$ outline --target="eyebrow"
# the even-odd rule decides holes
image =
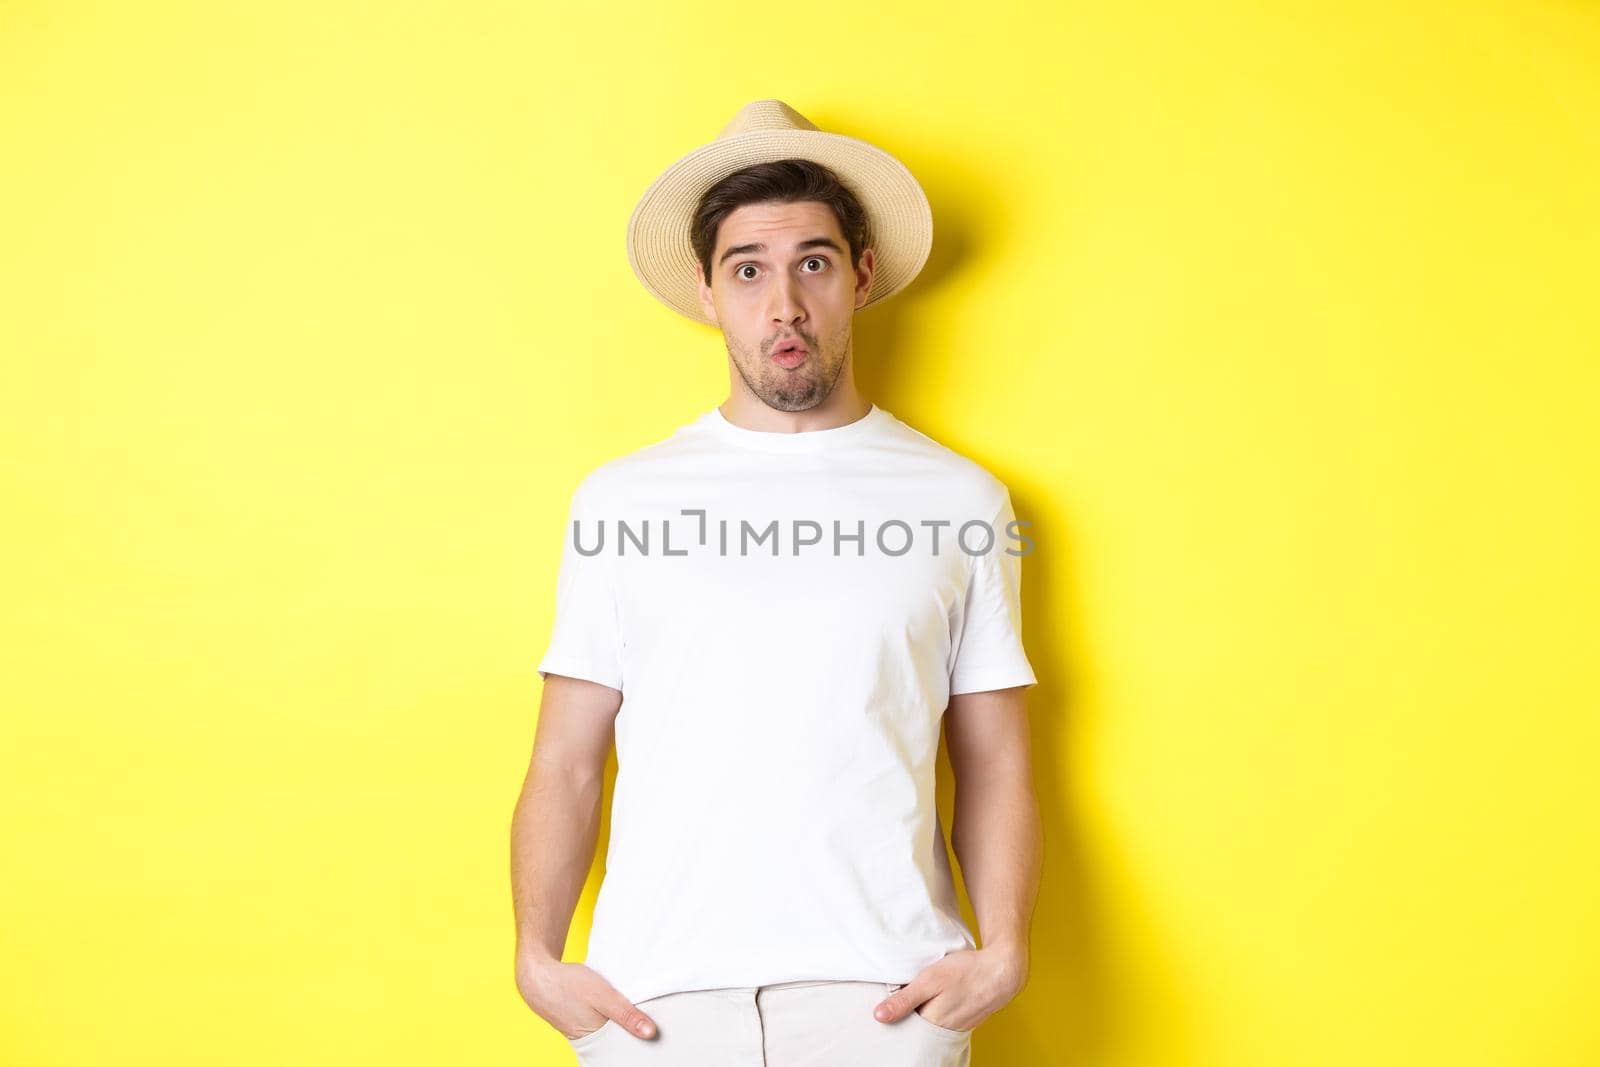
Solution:
[[[729,247],[718,260],[719,267],[730,257],[766,251],[765,243],[751,243]],[[804,250],[816,247],[827,247],[842,255],[843,251],[835,241],[826,236],[818,236],[799,242],[796,246],[796,250]]]

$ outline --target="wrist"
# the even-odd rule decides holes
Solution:
[[[1021,940],[1002,939],[985,943],[980,950],[992,958],[1003,962],[1021,977],[1025,978],[1029,969],[1030,955],[1027,943]]]
[[[1011,955],[1025,958],[1029,955],[1027,941],[1022,938],[1008,936],[985,940],[982,945],[983,950],[992,950],[997,954]]]
[[[515,955],[521,964],[528,967],[538,967],[561,963],[560,953],[552,953],[546,945],[533,938],[518,938],[516,945]]]

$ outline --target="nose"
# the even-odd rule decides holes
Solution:
[[[771,288],[772,300],[771,314],[773,323],[781,327],[793,325],[805,320],[805,314],[799,299],[799,283],[791,275],[783,274]]]

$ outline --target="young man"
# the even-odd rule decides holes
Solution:
[[[528,1004],[571,1042],[586,1066],[797,1067],[967,1065],[972,1030],[1024,987],[1042,844],[1032,784],[1024,690],[1036,681],[1020,639],[1020,556],[1031,546],[1001,481],[860,396],[853,378],[852,315],[909,284],[932,245],[928,201],[907,169],[874,145],[821,131],[779,100],[744,107],[717,140],[680,160],[650,187],[629,224],[630,261],[648,290],[679,312],[722,330],[730,372],[730,397],[663,440],[595,468],[572,493],[534,750],[511,831],[518,987]],[[609,849],[585,963],[561,962],[568,925],[591,864],[613,732],[618,758]],[[985,942],[981,949],[962,920],[934,797],[941,717],[958,786],[952,837]]]

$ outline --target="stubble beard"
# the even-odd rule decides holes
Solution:
[[[808,360],[792,372],[779,367],[757,349],[751,350],[732,338],[725,338],[730,358],[747,387],[768,406],[781,411],[804,411],[819,405],[830,395],[841,375],[849,332],[848,323],[836,337],[823,340],[800,335],[811,353]]]

